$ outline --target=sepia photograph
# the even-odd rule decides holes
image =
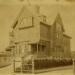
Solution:
[[[75,75],[75,0],[0,0],[0,75]]]

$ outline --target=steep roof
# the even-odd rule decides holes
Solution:
[[[51,25],[58,20],[59,21],[61,22],[62,28],[64,32],[64,30],[63,23],[61,18],[60,13],[55,13],[54,15],[50,14],[52,15],[49,15],[49,17],[44,14],[38,13],[37,12],[42,10],[38,9],[38,7],[33,5],[34,6],[23,6],[19,12],[19,14],[18,14],[14,23],[12,26],[14,28],[15,28],[17,24],[17,20],[25,10],[26,12],[31,14],[33,16],[40,16],[45,15],[47,18],[47,24],[50,25]]]
[[[14,28],[15,28],[17,24],[17,20],[18,20],[20,16],[26,12],[27,13],[26,16],[29,12],[31,16],[37,16],[37,15],[34,10],[35,10],[35,7],[33,6],[24,6],[26,5],[22,6],[22,7],[19,12],[18,15],[17,15],[15,20],[12,26]]]
[[[62,20],[60,13],[59,12],[56,16],[55,21],[54,19],[54,23],[59,22],[61,26],[63,31],[65,31],[64,26]]]

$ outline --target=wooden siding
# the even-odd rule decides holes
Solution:
[[[64,54],[65,58],[70,58],[71,57],[71,53],[70,42],[70,38],[69,38],[65,36],[63,36],[63,42]]]
[[[50,37],[51,35],[50,26],[46,25],[47,24],[40,23],[40,38],[41,40],[45,40],[50,41],[51,38]]]

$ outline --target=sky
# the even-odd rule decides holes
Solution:
[[[37,4],[41,7],[42,11],[41,12],[45,14],[49,17],[50,20],[52,16],[52,14],[55,14],[56,16],[56,13],[61,13],[62,20],[64,25],[65,31],[66,29],[66,34],[67,34],[72,37],[71,42],[71,50],[73,50],[74,52],[75,48],[75,3],[73,2],[65,2],[65,0],[57,0],[59,2],[56,2],[56,0],[33,0],[29,0],[29,2],[26,0],[0,0],[0,51],[4,51],[5,49],[9,44],[9,32],[11,29],[11,27],[16,18],[17,15],[18,17],[18,14],[22,6],[22,5],[29,4]]]

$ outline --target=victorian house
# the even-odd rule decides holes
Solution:
[[[32,66],[36,69],[42,68],[51,67],[52,63],[50,66],[51,61],[50,63],[51,58],[53,61],[53,59],[58,60],[71,60],[71,56],[70,51],[71,51],[70,44],[71,37],[66,34],[65,33],[64,25],[62,21],[62,17],[61,17],[60,13],[57,13],[57,14],[52,25],[48,23],[47,24],[47,19],[45,15],[40,14],[38,10],[39,10],[39,7],[33,6],[34,7],[30,7],[24,6],[20,12],[18,17],[16,19],[12,27],[11,37],[10,44],[12,50],[11,50],[14,56],[16,61],[19,60],[23,61],[20,59],[22,58],[24,62],[26,59],[29,64],[28,59],[30,62],[30,60],[34,59],[34,64],[33,62],[34,66]],[[26,62],[22,64],[24,68],[24,64],[26,63],[27,64]],[[41,64],[45,63],[44,64],[44,65]]]

